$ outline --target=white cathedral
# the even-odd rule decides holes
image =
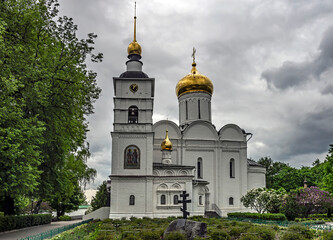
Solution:
[[[239,211],[248,211],[239,200],[249,190],[254,188],[265,187],[265,168],[254,161],[247,158],[247,142],[252,135],[234,124],[227,124],[218,131],[212,123],[211,112],[211,100],[213,92],[213,85],[211,80],[197,71],[194,54],[191,72],[179,81],[176,87],[176,94],[179,104],[179,125],[171,121],[164,120],[153,123],[152,119],[154,102],[155,80],[142,71],[141,52],[141,47],[136,40],[136,17],[134,17],[134,41],[128,45],[128,58],[126,71],[119,76],[113,78],[114,88],[114,119],[112,135],[112,158],[110,211],[109,218],[150,217],[182,216],[179,202],[181,193],[186,190],[192,202],[188,204],[187,209],[191,216],[215,214],[222,216],[226,216],[228,212]]]

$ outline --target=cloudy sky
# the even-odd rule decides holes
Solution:
[[[248,157],[256,160],[264,156],[270,156],[273,160],[286,162],[295,167],[309,166],[318,158],[323,161],[333,140],[333,0],[196,0],[137,0],[137,39],[142,47],[143,70],[151,77],[155,77],[155,85],[154,122],[168,118],[178,124],[178,102],[175,93],[175,86],[180,79],[190,72],[192,60],[191,56],[193,46],[197,49],[196,59],[198,71],[211,79],[214,85],[212,104],[213,122],[217,129],[229,123],[234,123],[254,134],[248,145]],[[133,38],[133,25],[134,1],[122,0],[60,0],[60,15],[72,16],[79,29],[78,34],[79,38],[85,38],[86,34],[93,32],[99,35],[95,45],[96,51],[104,53],[104,61],[98,64],[89,64],[89,68],[97,72],[99,85],[102,89],[102,94],[95,104],[95,114],[88,117],[90,130],[88,137],[93,157],[88,161],[89,166],[97,169],[98,177],[90,187],[96,187],[111,174],[111,136],[113,117],[113,88],[112,77],[118,76],[125,71],[125,63],[127,59],[127,47]]]

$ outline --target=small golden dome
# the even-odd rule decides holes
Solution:
[[[199,91],[204,92],[211,94],[213,93],[213,85],[211,80],[207,77],[199,73],[196,68],[196,64],[194,61],[192,64],[192,68],[191,72],[177,83],[176,90],[177,97],[181,96],[183,94],[191,92],[195,92]]]
[[[172,149],[172,144],[168,137],[168,130],[166,130],[166,136],[162,143],[161,144],[161,150],[167,150],[171,151]]]
[[[128,51],[128,55],[135,54],[142,56],[141,55],[142,49],[139,43],[135,41],[134,41],[130,43],[127,50]]]

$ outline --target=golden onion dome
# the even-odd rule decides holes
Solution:
[[[191,72],[177,83],[176,90],[177,97],[181,96],[183,94],[191,92],[205,92],[211,94],[213,93],[213,85],[211,80],[207,77],[199,73],[196,68],[196,64],[194,61],[192,64],[192,68]]]
[[[141,55],[142,49],[139,43],[135,41],[134,41],[130,43],[127,50],[128,54],[128,55],[135,54],[142,56]]]
[[[167,150],[171,151],[172,149],[172,144],[170,140],[169,139],[168,134],[168,130],[166,130],[166,136],[162,143],[161,144],[161,150]]]

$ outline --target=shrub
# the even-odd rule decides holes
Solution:
[[[160,240],[160,234],[156,232],[144,232],[140,234],[142,235],[141,236],[142,240]]]
[[[130,235],[126,236],[128,237],[124,237],[121,239],[128,240],[137,240],[141,239],[137,237],[132,234]]]
[[[333,240],[333,232],[329,232],[327,231],[323,233],[322,238],[324,240]]]
[[[250,233],[243,233],[239,239],[240,240],[258,240],[258,236],[256,234]]]
[[[268,220],[279,221],[283,221],[287,220],[286,216],[283,214],[279,213],[275,214],[271,213],[265,213],[259,214],[259,213],[241,212],[234,212],[232,213],[228,213],[228,217],[231,218],[248,218],[257,219]]]
[[[228,240],[231,238],[229,234],[225,231],[221,230],[222,231],[214,231],[209,234],[211,239],[214,240],[221,240],[219,239]]]
[[[229,230],[229,235],[233,237],[237,237],[238,238],[241,234],[241,233],[245,232],[245,229],[241,227],[231,227]]]
[[[113,239],[114,236],[113,235],[111,232],[99,232],[98,235],[93,239],[98,240]]]
[[[71,221],[71,217],[67,215],[62,215],[64,216],[60,216],[58,219],[61,221]]]
[[[259,239],[266,240],[274,240],[275,238],[275,232],[272,228],[264,226],[253,226],[246,232],[256,234]]]
[[[181,232],[172,232],[170,233],[163,239],[168,240],[186,240],[186,239],[185,235],[180,233]]]
[[[299,216],[299,212],[301,212],[300,206],[297,202],[296,198],[297,194],[295,191],[293,191],[285,198],[281,206],[280,211],[286,216],[289,221],[291,221],[295,220],[295,218]]]
[[[287,232],[289,231],[286,232],[282,235],[281,240],[303,240],[307,238],[304,238],[300,233],[292,232]]]
[[[303,225],[293,225],[289,227],[288,226],[287,232],[291,232],[298,233],[302,235],[304,239],[311,239],[315,236],[314,235],[313,231],[312,231],[307,227]]]
[[[52,215],[50,214],[33,214],[33,215],[13,216],[12,215],[8,216],[0,216],[0,232],[14,230],[12,229],[16,229],[45,224],[51,223]]]
[[[283,234],[281,239],[284,240],[302,240],[311,239],[314,237],[314,233],[309,228],[304,226],[305,225],[293,225],[289,227],[288,227],[287,231]]]

